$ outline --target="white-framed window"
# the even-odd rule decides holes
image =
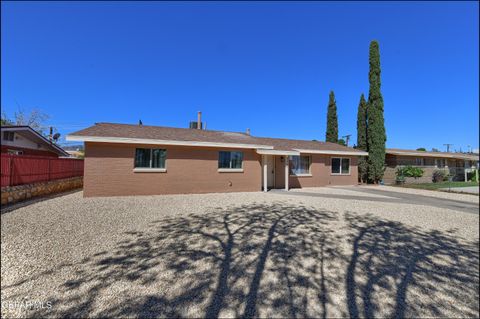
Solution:
[[[221,151],[219,152],[218,163],[218,169],[226,170],[230,169],[235,170],[239,170],[243,168],[243,152],[237,151]]]
[[[135,152],[135,161],[134,168],[142,168],[165,169],[166,155],[166,149],[155,149],[137,148]]]
[[[331,174],[344,175],[349,175],[350,173],[350,158],[331,158]]]
[[[10,131],[4,131],[3,134],[3,140],[8,141],[14,141],[14,132]]]
[[[310,175],[311,157],[307,155],[292,155],[294,156],[289,156],[289,167],[290,175]]]

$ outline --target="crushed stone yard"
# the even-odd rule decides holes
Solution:
[[[251,193],[88,198],[77,192],[2,211],[1,220],[1,317],[292,317],[479,317],[479,221],[477,196],[386,187],[337,187]]]

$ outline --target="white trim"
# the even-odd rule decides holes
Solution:
[[[267,172],[267,168],[266,155],[262,155],[263,167],[263,191],[266,192],[268,191]]]
[[[273,149],[273,146],[252,144],[223,143],[210,142],[188,141],[166,140],[135,138],[109,137],[86,136],[69,135],[65,136],[67,141],[74,141],[95,142],[116,143],[139,144],[167,145],[190,146],[214,147],[233,148],[238,148],[255,149],[259,148],[268,149]]]
[[[314,176],[310,173],[308,174],[291,174],[288,176],[295,177],[310,177]]]
[[[301,153],[312,154],[318,154],[337,155],[342,155],[361,156],[368,156],[368,152],[360,151],[343,151],[323,150],[317,150],[299,149],[295,149],[293,150],[297,151]]]
[[[163,173],[167,172],[166,168],[134,168],[133,171],[135,173]]]
[[[244,172],[243,168],[237,169],[239,168],[231,168],[233,169],[227,168],[219,168],[217,171],[217,172],[222,173],[242,173]]]
[[[283,155],[285,156],[298,155],[296,156],[300,155],[300,152],[296,151],[276,150],[272,150],[268,149],[269,150],[263,149],[258,149],[257,148],[256,153],[264,155]]]
[[[333,176],[347,176],[351,175],[351,162],[350,158],[335,157],[331,157],[330,162],[330,167],[331,167],[330,171],[331,171],[330,175]],[[332,163],[333,159],[340,159],[340,173],[333,173],[332,171],[333,167]],[[347,159],[349,162],[349,172],[347,173],[342,173],[342,165],[343,159]]]

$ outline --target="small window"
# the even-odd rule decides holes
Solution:
[[[233,151],[220,151],[219,153],[218,166],[219,169],[242,169],[243,161],[243,152]]]
[[[289,161],[290,175],[303,175],[310,174],[310,167],[311,157],[309,156],[298,156],[294,155],[296,156],[291,156],[289,157]]]
[[[3,140],[8,141],[14,141],[14,132],[8,131],[4,131],[3,134]]]
[[[331,161],[331,173],[333,174],[337,174],[346,175],[350,174],[350,159],[348,158],[332,158]]]
[[[166,149],[149,149],[137,148],[135,155],[135,168],[158,168],[165,169],[166,153]]]
[[[423,158],[415,158],[415,165],[418,166],[423,166]]]
[[[8,149],[7,152],[8,154],[17,155],[23,155],[23,151],[21,150],[16,150]]]

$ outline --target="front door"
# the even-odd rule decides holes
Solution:
[[[274,156],[270,155],[267,155],[266,157],[267,169],[267,186],[269,189],[274,187],[274,180],[275,176],[274,171],[275,173],[275,165]]]

